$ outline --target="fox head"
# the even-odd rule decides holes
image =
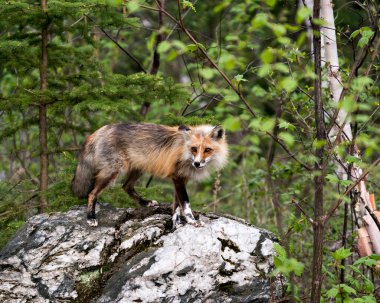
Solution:
[[[179,129],[184,132],[185,142],[185,160],[190,161],[193,168],[201,170],[207,167],[212,167],[216,169],[220,169],[225,165],[228,153],[224,129],[220,126],[199,125],[201,126],[192,127],[180,126]]]

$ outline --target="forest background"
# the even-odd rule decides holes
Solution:
[[[357,252],[357,229],[363,225],[358,207],[360,203],[357,184],[364,178],[369,192],[380,192],[379,145],[379,35],[380,6],[376,1],[333,1],[339,67],[333,76],[339,80],[343,92],[335,103],[329,80],[331,69],[323,51],[323,29],[327,27],[320,13],[321,2],[304,1],[248,0],[196,1],[141,0],[77,1],[8,1],[0,0],[0,246],[4,245],[29,217],[40,212],[62,211],[86,202],[72,196],[70,188],[78,152],[86,136],[107,123],[141,121],[174,125],[207,123],[224,125],[230,146],[230,159],[227,167],[201,184],[190,184],[190,201],[195,210],[227,213],[240,217],[257,226],[274,231],[282,246],[277,247],[276,269],[288,279],[286,300],[290,302],[376,302],[380,297],[379,273],[376,267],[379,255],[360,258]],[[139,190],[144,196],[168,203],[173,200],[171,184],[145,176],[141,181]],[[118,207],[137,207],[117,184],[103,193],[100,200]],[[351,171],[354,166],[364,170],[361,176],[353,177]],[[352,130],[350,137],[342,131],[346,123]],[[343,121],[338,122],[339,110],[347,114]],[[328,134],[337,125],[334,139]]]

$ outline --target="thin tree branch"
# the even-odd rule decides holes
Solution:
[[[137,65],[139,69],[145,73],[147,73],[146,71],[140,63],[129,51],[124,48],[109,34],[99,25],[97,24],[93,18],[86,14],[85,15],[89,20],[93,22],[95,26],[99,28],[112,42],[123,52]]]
[[[314,221],[313,220],[305,211],[300,205],[300,204],[293,199],[292,200],[292,204],[296,206],[296,207],[304,216],[309,222],[312,226],[314,225]]]
[[[364,206],[367,211],[374,221],[379,230],[380,230],[380,224],[379,219],[378,221],[376,214],[367,206],[369,205],[366,205]]]

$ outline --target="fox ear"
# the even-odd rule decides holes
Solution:
[[[181,124],[178,128],[178,132],[179,131],[183,134],[183,138],[186,140],[189,140],[190,136],[191,130],[188,126],[182,125]]]
[[[217,141],[223,138],[225,134],[225,132],[223,128],[221,128],[223,127],[219,125],[215,127],[214,127],[211,132],[210,135],[211,138]]]
[[[179,131],[190,131],[190,128],[188,126],[184,125],[180,125],[178,128]]]

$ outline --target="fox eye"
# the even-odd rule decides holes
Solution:
[[[204,152],[207,153],[211,152],[213,150],[210,148],[205,148]]]
[[[197,147],[191,147],[191,151],[196,153],[197,151]]]

